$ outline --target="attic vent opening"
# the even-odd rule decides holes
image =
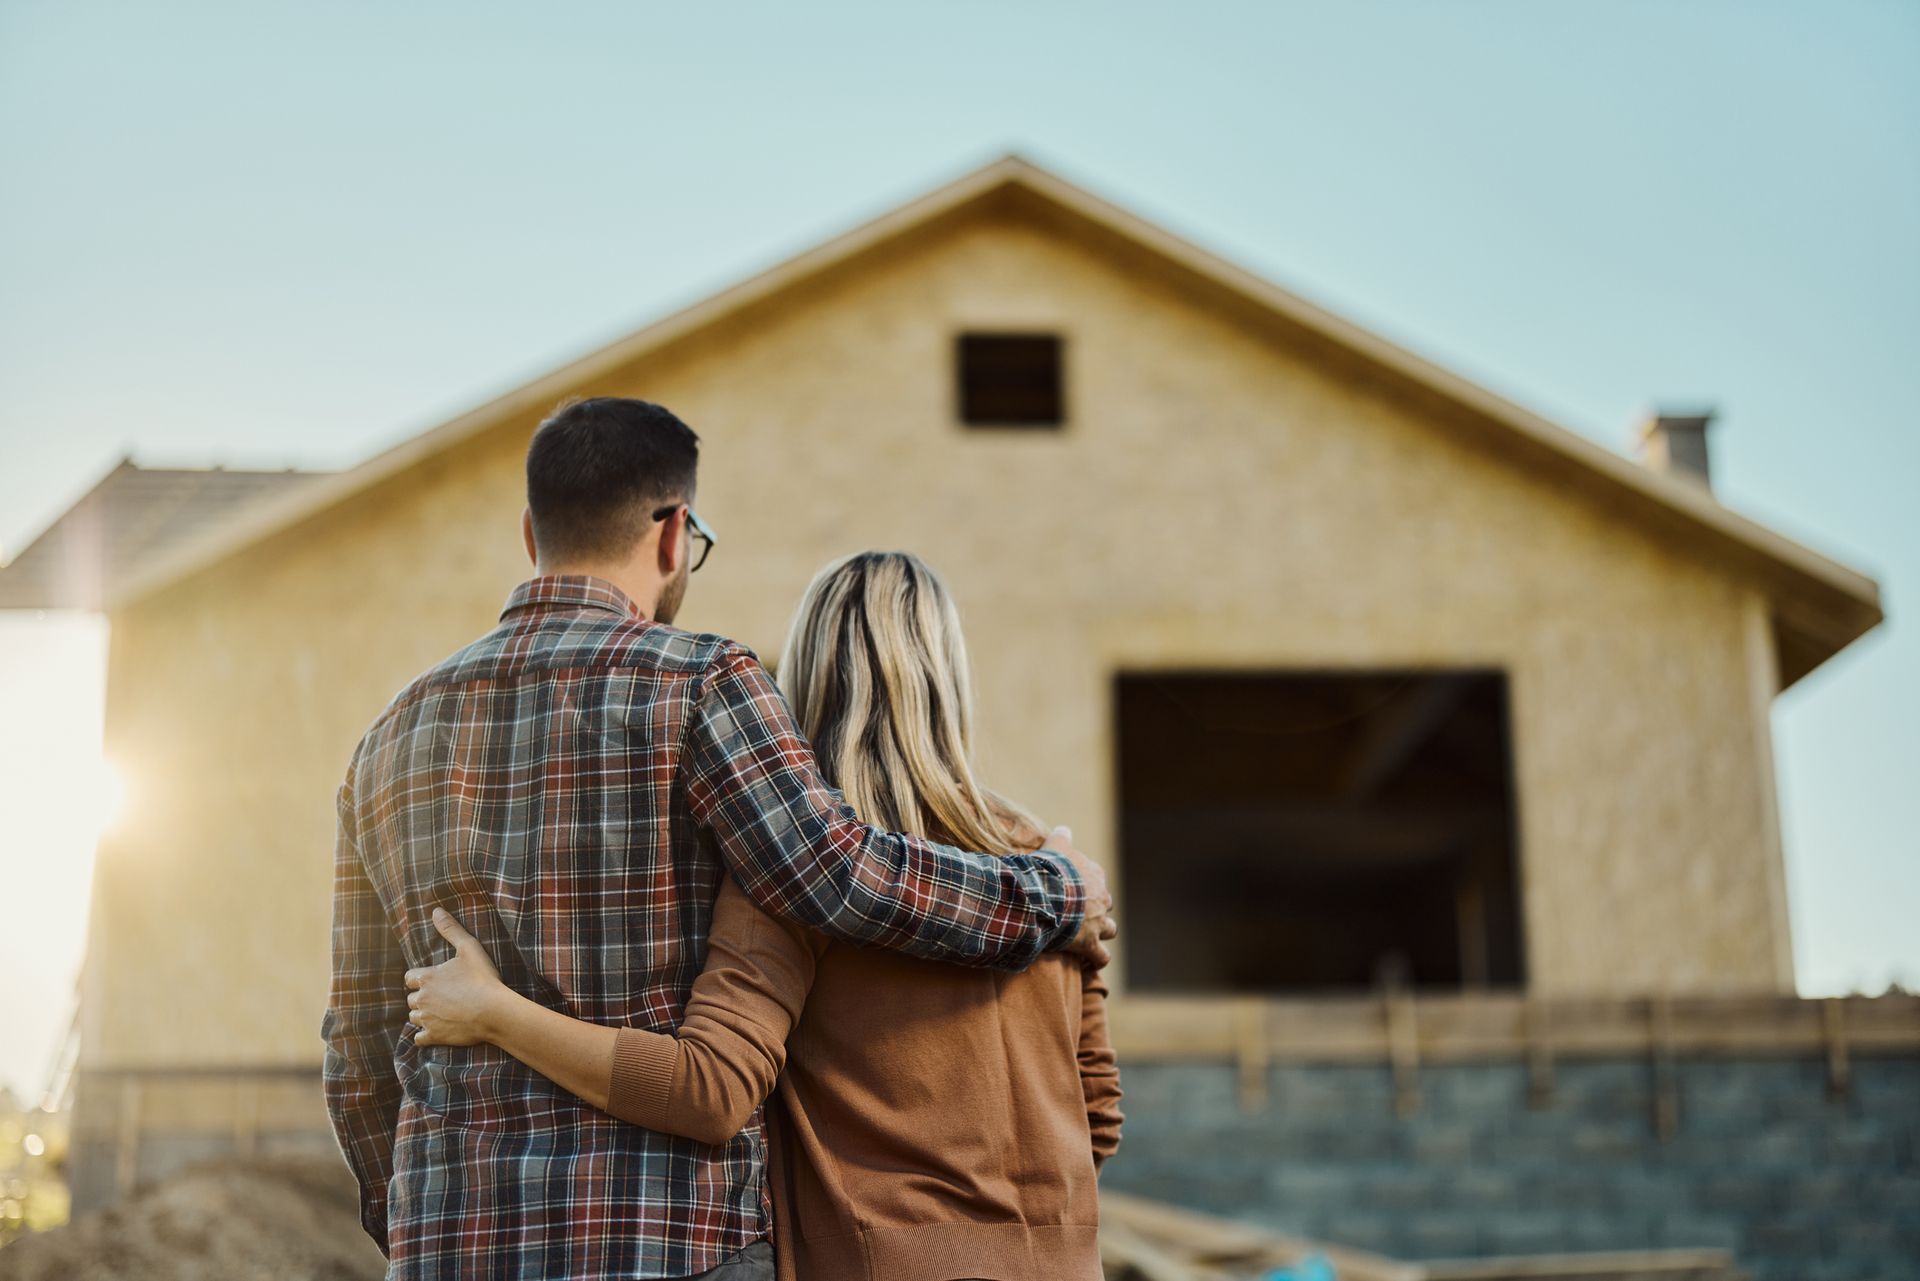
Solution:
[[[1054,333],[961,333],[956,354],[958,396],[961,421],[972,427],[1058,428],[1064,421],[1062,358],[1064,341]]]
[[[1119,676],[1116,689],[1121,857],[1128,984],[1137,990],[1329,993],[1389,985],[1431,990],[1518,988],[1524,983],[1520,886],[1506,677],[1496,670],[1372,670],[1251,673],[1148,673]]]

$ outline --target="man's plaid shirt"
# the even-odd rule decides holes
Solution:
[[[595,1023],[672,1030],[704,960],[712,903],[728,871],[764,909],[840,938],[964,964],[1019,968],[1078,931],[1083,891],[1069,866],[1045,854],[993,859],[867,828],[821,778],[779,692],[749,649],[720,637],[685,633],[638,617],[628,597],[598,578],[537,577],[513,591],[498,627],[418,679],[398,695],[362,739],[339,794],[331,991],[323,1023],[326,1098],[335,1131],[361,1185],[363,1220],[401,1278],[662,1278],[698,1274],[768,1233],[760,1117],[720,1147],[644,1130],[589,1107],[493,1047],[415,1046],[403,972],[451,954],[430,921],[433,905],[447,906],[486,945],[508,985],[550,1007]]]

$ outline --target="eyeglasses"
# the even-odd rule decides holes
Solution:
[[[689,572],[694,572],[700,569],[717,543],[717,536],[693,510],[690,505],[677,503],[655,510],[652,514],[652,520],[656,522],[668,519],[682,507],[686,506],[688,523],[693,538],[699,540],[700,546],[691,564]]]

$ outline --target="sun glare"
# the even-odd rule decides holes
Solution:
[[[50,615],[25,618],[0,617],[0,885],[4,885],[5,919],[0,921],[0,973],[6,974],[5,1025],[0,1031],[0,1080],[28,1098],[42,1087],[46,1065],[70,1021],[73,984],[82,960],[96,842],[103,829],[123,812],[124,793],[119,774],[102,760],[103,704],[107,629],[103,620],[87,616]]]
[[[64,846],[80,857],[91,856],[93,846],[103,837],[112,832],[125,815],[127,793],[123,775],[113,762],[96,755],[91,759],[62,761],[57,768],[49,768],[42,777],[43,787],[38,796],[40,839],[46,849]]]
[[[101,836],[111,831],[124,815],[127,797],[124,777],[114,762],[103,757],[98,763],[97,778],[92,800],[96,821],[94,830]]]

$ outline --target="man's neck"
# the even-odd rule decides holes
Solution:
[[[538,576],[589,576],[612,584],[630,599],[642,618],[651,619],[655,616],[664,584],[657,577],[632,574],[626,567],[584,562],[552,564],[541,562],[534,567]]]

